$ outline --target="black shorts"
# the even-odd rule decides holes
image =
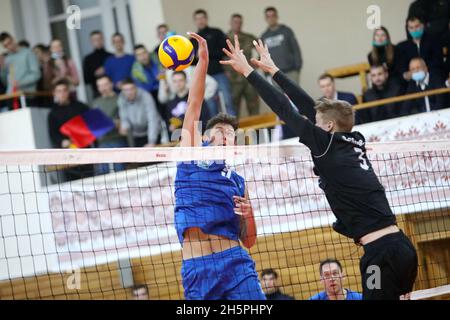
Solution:
[[[408,239],[401,230],[400,232],[387,235],[364,246],[364,254],[360,262],[360,269],[362,277],[363,297],[364,300],[399,300],[401,295],[411,292],[417,275],[418,261],[416,250],[409,239]]]

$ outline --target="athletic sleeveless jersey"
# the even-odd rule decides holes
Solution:
[[[179,163],[177,166],[177,172],[175,182],[175,197],[176,201],[175,210],[175,225],[180,243],[183,244],[185,230],[193,227],[197,227],[207,234],[222,236],[232,240],[239,241],[240,225],[240,216],[235,214],[233,196],[239,196],[244,197],[245,191],[245,183],[244,178],[227,166],[223,160],[218,161],[206,161]]]

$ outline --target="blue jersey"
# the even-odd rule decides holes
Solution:
[[[198,161],[200,162],[179,163],[177,166],[177,172],[175,182],[175,225],[180,243],[183,244],[184,234],[185,230],[189,228],[196,227],[200,228],[204,233],[222,236],[232,240],[239,241],[240,225],[240,216],[234,213],[235,206],[233,196],[239,196],[244,197],[245,193],[245,180],[222,161]]]
[[[352,291],[348,289],[344,289],[346,290],[346,300],[362,300],[363,298],[362,294],[357,292]],[[329,300],[329,299],[326,292],[324,291],[323,291],[309,298],[309,300]]]

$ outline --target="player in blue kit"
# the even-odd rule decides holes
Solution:
[[[182,248],[183,261],[181,271],[185,297],[188,300],[208,300],[212,299],[231,300],[265,300],[255,268],[255,264],[249,255],[240,245],[239,239],[248,249],[256,243],[256,226],[244,179],[222,161],[200,162],[178,163],[175,184],[175,225]],[[196,126],[199,120],[204,97],[205,81],[209,61],[206,40],[194,33],[190,33],[191,37],[198,41],[199,47],[198,54],[199,60],[195,70],[189,94],[187,111],[184,120],[181,138],[181,147],[198,147],[202,144],[201,133]],[[208,140],[203,146],[231,146],[235,144],[236,118],[220,113],[207,123]]]

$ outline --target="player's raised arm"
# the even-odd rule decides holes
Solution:
[[[261,97],[266,103],[287,125],[314,154],[319,155],[325,151],[330,139],[330,134],[324,130],[314,125],[307,117],[300,114],[291,104],[290,100],[261,76],[251,67],[241,49],[239,43],[237,36],[235,36],[235,46],[228,39],[227,42],[229,49],[223,49],[224,53],[228,56],[229,60],[219,62],[222,64],[229,65],[237,72],[246,77],[249,82],[256,90]]]
[[[241,216],[241,222],[240,239],[246,248],[251,248],[256,242],[257,233],[256,224],[254,218],[253,209],[250,202],[248,192],[246,189],[245,197],[240,197],[236,196],[234,197],[235,207],[235,213]]]
[[[192,78],[190,82],[191,83],[189,91],[188,104],[183,124],[180,147],[184,147],[201,146],[201,132],[197,126],[199,121],[204,98],[206,76],[209,62],[208,47],[205,39],[195,33],[187,33],[198,42],[198,57],[199,59]]]
[[[251,59],[251,63],[267,73],[271,74],[274,80],[289,97],[299,110],[300,114],[304,115],[315,124],[315,108],[314,110],[315,103],[314,99],[295,83],[286,76],[276,65],[272,59],[268,49],[267,44],[263,44],[262,40],[255,41],[253,43],[259,55],[259,60],[254,58]]]
[[[298,111],[293,108],[288,98],[264,79],[251,67],[242,51],[241,50],[237,36],[235,36],[235,45],[232,44],[231,41],[227,40],[229,50],[225,48],[223,49],[224,53],[228,56],[229,60],[219,62],[224,65],[229,65],[237,72],[245,76],[252,86],[256,89],[258,93],[267,104],[286,124],[300,136],[302,126],[304,126],[307,121]]]

